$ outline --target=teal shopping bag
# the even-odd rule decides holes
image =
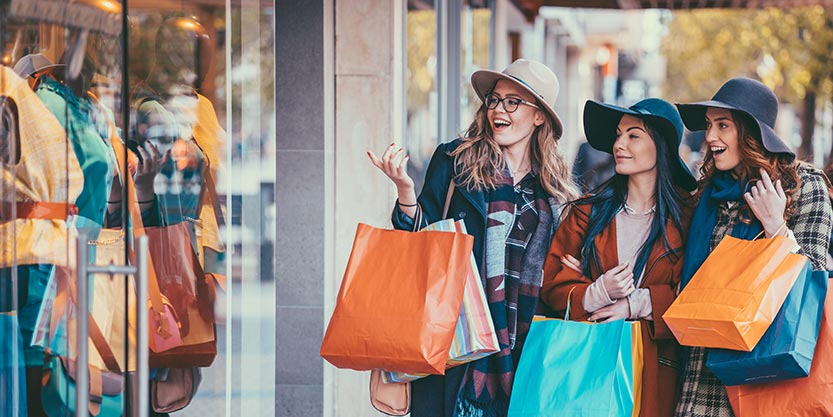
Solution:
[[[638,416],[641,402],[641,386],[643,361],[642,342],[639,322],[627,322],[622,320],[598,324],[558,320],[541,320],[532,323],[516,373],[509,408],[509,417],[627,417]]]

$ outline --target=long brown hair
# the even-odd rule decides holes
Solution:
[[[798,192],[801,186],[801,181],[798,175],[797,168],[800,162],[788,155],[769,152],[764,147],[760,138],[754,134],[755,130],[750,127],[752,122],[747,116],[731,109],[731,117],[737,129],[739,148],[741,156],[741,162],[734,172],[742,183],[750,182],[761,179],[760,168],[764,169],[775,183],[780,178],[787,200],[785,218],[791,218],[798,209],[794,205]],[[698,183],[697,198],[701,196],[706,184],[711,180],[716,170],[713,154],[708,148],[700,169],[701,177]],[[748,206],[742,205],[740,216],[741,221],[745,223],[751,222],[752,214]]]
[[[457,177],[461,184],[471,189],[493,189],[505,166],[505,161],[500,147],[494,139],[485,104],[477,110],[474,120],[461,138],[462,144],[449,154],[455,158],[455,165],[461,167]],[[552,118],[544,111],[545,122],[534,129],[530,142],[530,157],[533,164],[539,168],[539,176],[540,182],[545,191],[562,203],[574,200],[579,195],[572,178],[572,174],[558,148],[557,143],[560,138],[554,134]]]

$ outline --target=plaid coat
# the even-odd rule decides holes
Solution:
[[[801,253],[807,256],[816,270],[825,269],[826,256],[833,227],[833,214],[825,182],[821,171],[809,165],[803,164],[798,166],[798,173],[802,184],[795,202],[798,211],[786,221],[801,248]],[[706,349],[702,348],[688,348],[687,362],[684,368],[681,398],[676,410],[676,417],[734,417],[724,387],[714,374],[705,367]],[[710,250],[713,250],[723,237],[729,234],[738,217],[738,205],[734,203],[731,207],[725,201],[720,206],[715,227],[710,240]]]

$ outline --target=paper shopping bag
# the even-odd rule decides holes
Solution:
[[[833,417],[833,292],[827,291],[824,312],[809,377],[782,381],[725,387],[736,417]]]
[[[802,273],[792,289],[773,323],[752,351],[748,352],[720,349],[711,349],[708,353],[706,365],[726,386],[754,383],[758,383],[805,377],[809,374],[817,342],[825,298],[828,288],[827,270],[814,272],[808,259]]]
[[[641,407],[642,372],[644,363],[640,323],[621,320],[597,324],[549,319],[534,321],[531,326],[514,380],[508,413],[509,417],[638,417]]]
[[[483,286],[473,253],[470,257],[471,267],[466,279],[463,302],[458,319],[452,344],[449,353],[448,368],[474,361],[499,351],[499,344]],[[465,224],[461,221],[447,219],[429,225],[424,230],[447,231],[455,231],[466,234]],[[426,376],[429,374],[411,374],[399,372],[384,372],[383,381],[387,383],[412,381]]]
[[[359,370],[385,369],[411,373],[444,373],[462,302],[465,282],[469,270],[473,240],[471,236],[461,233],[427,231],[418,233],[381,229],[363,224],[359,224],[351,253],[334,309],[320,351],[322,357],[337,367]]]
[[[795,242],[785,237],[778,236],[756,240],[744,240],[726,236],[708,257],[662,317],[681,345],[707,347],[751,351],[769,327],[805,265],[806,257],[790,253]]]

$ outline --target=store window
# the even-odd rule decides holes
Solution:
[[[417,190],[421,190],[426,168],[434,149],[438,143],[437,72],[437,10],[433,1],[408,1],[406,20],[407,63],[406,76],[406,138],[405,143],[410,160],[408,169],[411,176],[415,181]]]
[[[83,326],[78,313],[86,298],[91,310],[89,349],[90,380],[101,403],[91,402],[104,415],[136,415],[145,408],[153,415],[194,416],[275,415],[275,333],[274,236],[275,132],[274,3],[258,0],[232,2],[131,0],[123,21],[123,1],[10,0],[2,3],[0,18],[0,250],[0,329],[4,342],[0,348],[0,416],[27,416],[74,412],[75,401],[59,389],[74,380],[68,364],[83,357]],[[149,382],[146,387],[139,378],[145,371],[135,352],[145,315],[149,326]],[[76,259],[86,253],[90,265],[111,265],[110,270],[92,268],[88,279]],[[136,309],[146,282],[150,296],[147,311]],[[147,253],[131,238],[144,235],[150,243]],[[139,387],[151,394],[146,403],[135,397]],[[148,268],[141,269],[143,255],[149,257]],[[122,275],[135,267],[145,273]]]
[[[407,56],[406,87],[407,117],[406,122],[405,143],[409,156],[409,171],[419,192],[432,153],[439,143],[452,140],[466,130],[480,101],[470,86],[469,77],[474,70],[490,67],[492,38],[493,2],[489,0],[449,0],[425,1],[409,0],[407,4],[406,27],[407,32],[406,43]]]
[[[461,19],[461,76],[460,129],[463,133],[472,121],[472,117],[482,103],[470,84],[470,77],[473,72],[480,69],[490,69],[492,26],[492,12],[488,0],[465,0],[463,4]]]

